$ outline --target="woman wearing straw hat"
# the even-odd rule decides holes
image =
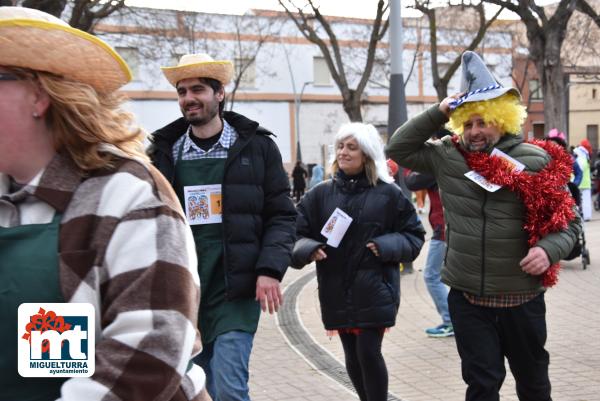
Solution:
[[[175,196],[160,174],[149,165],[143,152],[140,129],[131,130],[131,116],[120,108],[122,100],[114,92],[131,79],[130,71],[122,59],[104,42],[40,11],[14,7],[0,7],[0,169],[0,342],[4,348],[0,355],[0,400],[46,401],[51,400],[206,400],[203,370],[188,362],[199,349],[198,333],[195,327],[199,297],[199,284],[192,238]],[[34,334],[69,330],[63,323],[70,315],[62,316],[40,305],[86,303],[92,304],[95,326],[95,344],[87,353],[95,355],[95,372],[89,377],[20,377],[16,364],[24,355],[16,349],[29,346],[34,354]],[[39,328],[35,319],[22,328],[17,322],[17,309],[21,303],[39,304],[43,323]],[[81,355],[69,340],[69,355]],[[52,343],[48,342],[50,353],[41,359],[53,359]]]

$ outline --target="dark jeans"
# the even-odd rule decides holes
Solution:
[[[361,401],[383,401],[387,400],[388,388],[388,374],[384,359],[381,352],[381,348],[384,330],[377,328],[375,329],[362,329],[358,335],[346,333],[340,333],[340,338],[344,349],[346,369]]]
[[[547,335],[546,327],[544,293],[525,304],[509,308],[490,308],[473,305],[468,302],[461,291],[451,289],[448,297],[448,301],[458,352],[461,358],[463,379],[468,386],[465,399],[469,401],[498,401],[500,389],[506,375],[504,357],[508,359],[511,371],[515,379],[518,398],[522,401],[551,401],[551,387],[548,374],[549,355],[544,346]]]

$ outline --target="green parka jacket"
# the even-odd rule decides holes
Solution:
[[[416,171],[430,173],[434,175],[439,186],[445,215],[448,245],[445,258],[445,265],[442,271],[442,281],[453,288],[481,296],[504,294],[516,294],[543,291],[540,276],[532,276],[522,271],[518,263],[528,253],[527,234],[523,228],[525,207],[515,193],[503,187],[495,192],[488,192],[465,176],[469,169],[462,155],[448,137],[434,143],[425,141],[448,119],[439,109],[439,105],[435,105],[406,123],[395,132],[387,148],[387,154],[401,165]],[[542,149],[532,144],[523,143],[522,136],[504,135],[495,146],[526,166],[525,172],[535,173],[543,169],[550,160],[550,156]],[[576,242],[581,229],[581,220],[576,212],[576,217],[564,231],[550,234],[539,240],[536,245],[544,249],[552,264],[566,257]]]

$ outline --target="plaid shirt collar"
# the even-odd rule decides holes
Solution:
[[[203,154],[219,149],[219,148],[228,150],[233,144],[237,138],[237,134],[234,128],[224,119],[222,119],[223,125],[223,129],[219,140],[212,148],[207,151],[205,151],[199,147],[193,142],[191,138],[192,132],[192,126],[190,125],[185,135],[183,146],[183,153],[191,152],[197,152]]]
[[[10,179],[6,174],[0,174],[0,199],[4,199],[14,204],[23,201],[29,196],[33,196],[48,204],[61,213],[65,211],[72,197],[75,190],[83,178],[83,174],[69,157],[58,153],[54,157],[47,166],[26,185],[11,194]]]

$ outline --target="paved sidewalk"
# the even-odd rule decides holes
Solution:
[[[600,401],[600,335],[600,314],[596,312],[600,304],[600,213],[595,212],[593,221],[585,223],[587,246],[591,255],[591,264],[586,270],[582,270],[581,257],[563,264],[559,284],[547,292],[548,349],[551,357],[550,374],[553,386],[553,399],[563,401]],[[428,242],[414,265],[415,273],[401,276],[401,305],[396,327],[386,334],[383,350],[390,376],[390,391],[396,398],[409,401],[463,400],[465,387],[460,374],[460,363],[453,338],[430,339],[424,333],[424,329],[438,324],[439,319],[425,286],[422,273]],[[255,341],[255,346],[250,365],[251,396],[254,401],[276,400],[281,401],[312,400],[355,400],[358,398],[340,384],[322,374],[309,364],[310,355],[301,356],[289,344],[272,316],[263,315]],[[298,295],[296,312],[301,325],[297,330],[305,330],[323,349],[322,354],[330,353],[342,364],[343,352],[338,338],[329,339],[325,334],[321,322],[316,290],[316,280],[311,279]],[[503,401],[517,401],[513,380],[508,368],[507,378],[502,388],[501,395]],[[284,286],[294,282],[306,274],[310,274],[314,267],[309,266],[300,271],[290,269],[284,281]]]

